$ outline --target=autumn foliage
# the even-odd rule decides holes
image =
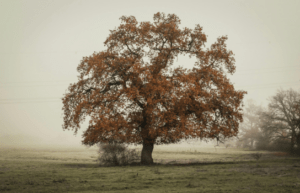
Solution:
[[[245,91],[236,91],[226,76],[226,71],[232,75],[235,71],[235,61],[232,51],[227,50],[225,43],[227,36],[219,37],[216,42],[210,48],[204,49],[206,41],[206,36],[198,24],[193,31],[187,28],[179,29],[180,19],[175,15],[170,13],[167,17],[162,13],[156,13],[154,17],[154,23],[144,22],[138,23],[133,16],[121,16],[122,24],[115,30],[110,30],[110,34],[104,43],[107,48],[106,50],[83,58],[77,69],[80,74],[78,82],[70,85],[63,99],[64,123],[62,128],[67,129],[73,128],[76,134],[86,116],[90,117],[89,125],[83,135],[83,144],[92,145],[99,143],[118,142],[122,143],[143,144],[141,162],[145,164],[153,164],[152,153],[154,144],[164,144],[175,143],[185,138],[215,138],[219,136],[230,137],[237,135],[239,123],[243,120],[240,108]],[[191,57],[196,57],[197,61],[191,71],[180,67],[171,70],[174,59],[181,54],[187,54]],[[144,60],[148,56],[149,62]]]

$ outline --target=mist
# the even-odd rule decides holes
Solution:
[[[135,16],[138,22],[147,21],[153,22],[153,15],[158,12],[163,12],[167,14],[176,14],[181,20],[180,28],[188,27],[194,29],[196,23],[203,27],[203,32],[208,35],[207,48],[220,36],[227,35],[228,39],[227,43],[228,47],[235,54],[236,64],[236,72],[228,77],[234,85],[237,90],[244,90],[248,92],[243,100],[253,99],[258,105],[267,106],[269,97],[275,94],[278,88],[298,90],[300,85],[299,79],[300,61],[300,38],[299,11],[300,1],[259,1],[167,1],[102,1],[96,0],[82,1],[78,0],[50,1],[31,0],[23,1],[15,1],[3,0],[0,7],[1,40],[0,51],[0,91],[1,95],[0,104],[0,147],[21,147],[40,148],[52,147],[65,148],[69,147],[88,148],[81,144],[82,138],[82,133],[88,126],[87,122],[83,123],[78,133],[74,136],[74,130],[62,130],[63,118],[62,103],[61,99],[71,83],[76,83],[78,74],[76,69],[82,58],[106,49],[103,43],[109,35],[110,31],[120,26],[120,16]],[[174,63],[174,67],[182,66],[191,70],[196,59],[186,56],[179,56]],[[216,141],[191,143],[183,141],[179,146],[189,148],[215,146]]]

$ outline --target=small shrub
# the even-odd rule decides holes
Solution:
[[[10,191],[12,189],[10,187],[6,186],[0,186],[0,191]]]
[[[60,179],[55,179],[51,182],[56,183],[61,183],[66,182],[66,179],[64,178],[58,178]]]
[[[15,178],[11,178],[6,181],[6,182],[11,185],[15,185],[19,183],[20,182],[15,179]]]
[[[79,183],[87,183],[87,180],[79,180]]]
[[[157,167],[153,169],[153,172],[156,174],[161,174],[161,173]]]
[[[279,157],[287,156],[289,154],[286,152],[276,152],[272,154]]]
[[[227,148],[231,147],[231,144],[226,144],[225,147]]]
[[[35,185],[35,182],[33,180],[29,179],[24,183],[27,185]]]
[[[255,153],[250,155],[252,156],[252,157],[258,161],[262,156],[262,153]]]
[[[121,166],[128,165],[132,163],[137,162],[139,159],[138,151],[137,153],[136,150],[132,149],[134,150],[126,149],[128,148],[124,145],[122,144],[112,143],[110,144],[101,144],[100,147],[99,152],[98,152],[100,155],[97,160],[99,163],[99,164],[107,166]]]

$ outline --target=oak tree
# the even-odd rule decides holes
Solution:
[[[295,125],[299,131],[300,129],[300,99],[297,100],[299,101],[295,101],[294,104],[293,109],[295,112],[297,116],[296,115],[293,119],[294,126]],[[299,144],[300,146],[300,142],[299,140]],[[300,148],[299,146],[298,148]]]
[[[104,43],[107,49],[82,59],[77,69],[80,74],[77,83],[71,84],[63,98],[64,123],[62,129],[74,129],[76,134],[86,116],[90,118],[89,125],[83,134],[83,144],[91,146],[100,142],[107,143],[112,141],[130,144],[142,144],[141,164],[153,164],[152,153],[154,144],[166,144],[178,142],[182,139],[193,138],[216,138],[220,136],[231,137],[237,135],[239,124],[242,120],[241,105],[245,92],[235,90],[233,85],[227,77],[226,73],[234,74],[235,70],[235,61],[233,53],[225,47],[226,36],[219,37],[210,48],[204,49],[207,38],[198,24],[193,31],[187,28],[179,29],[180,19],[174,14],[156,13],[154,17],[154,23],[142,22],[139,25],[134,16],[121,16],[122,23],[116,30],[110,30],[110,34]],[[186,54],[197,59],[192,70],[188,70],[181,67],[171,70],[174,58],[181,54]]]
[[[276,94],[270,98],[269,108],[269,112],[265,115],[267,116],[272,120],[278,124],[285,125],[280,127],[283,128],[276,133],[280,133],[277,136],[284,139],[288,139],[290,142],[290,152],[294,154],[300,152],[297,152],[297,148],[298,150],[300,146],[300,129],[297,120],[299,120],[299,115],[300,115],[296,105],[297,105],[298,101],[300,101],[300,93],[292,89],[286,90],[284,90],[280,89]]]
[[[277,120],[273,118],[272,111],[269,109],[264,109],[264,110],[258,113],[257,116],[259,116],[259,131],[256,135],[256,149],[261,150],[285,151],[288,151],[289,144],[288,139],[287,132],[287,128],[285,123]]]

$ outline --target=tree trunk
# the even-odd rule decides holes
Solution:
[[[290,148],[291,154],[295,154],[294,150],[295,138],[293,134],[292,133],[291,142],[291,150]]]
[[[148,142],[143,142],[143,146],[141,154],[141,164],[145,165],[149,165],[153,164],[152,151],[153,153],[154,143]]]
[[[296,137],[296,143],[297,147],[296,150],[297,155],[300,155],[300,135],[299,133]]]

